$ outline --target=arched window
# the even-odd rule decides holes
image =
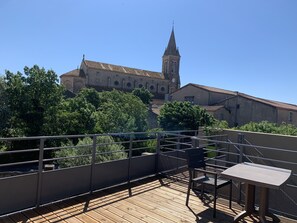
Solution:
[[[129,87],[130,89],[132,85],[129,81],[127,84],[128,89]]]
[[[154,90],[154,86],[152,84],[150,87],[151,92],[152,91]]]
[[[159,89],[163,92],[165,91],[165,88],[163,86]]]
[[[141,84],[139,84],[138,87],[141,88],[144,86]]]
[[[116,86],[120,85],[119,84],[119,81],[115,81],[114,84]]]

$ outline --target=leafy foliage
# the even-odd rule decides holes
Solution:
[[[57,160],[58,165],[62,168],[69,167],[92,164],[91,163],[92,152],[93,140],[89,137],[85,137],[87,138],[80,139],[75,147],[72,142],[68,142],[62,146],[70,146],[70,148],[66,148],[59,150],[55,152],[55,158],[66,158]],[[98,136],[96,139],[96,156],[95,163],[106,162],[104,161],[123,159],[127,158],[127,154],[126,154],[122,145],[118,144],[114,144],[114,139],[110,136]]]
[[[1,119],[0,126],[0,134],[2,134],[4,129],[8,127],[8,119],[9,121],[11,114],[8,105],[8,100],[9,100],[7,96],[6,91],[5,93],[7,87],[3,77],[0,77],[0,121]]]
[[[150,91],[142,87],[143,88],[135,88],[132,92],[132,94],[140,98],[141,100],[144,104],[149,105],[152,100],[153,94],[150,93]]]
[[[223,120],[219,121],[221,120],[214,119],[214,121],[211,125],[207,126],[205,126],[204,131],[206,134],[207,135],[220,134],[218,133],[224,129],[228,129],[229,128],[228,123],[227,121]]]
[[[148,115],[146,106],[142,102],[139,98],[130,93],[124,93],[116,90],[112,90],[114,91],[100,93],[101,104],[97,112],[97,116],[100,121],[100,125],[104,133],[105,132],[136,132],[145,131],[147,127],[147,115]]]
[[[198,130],[199,126],[206,125],[206,126],[211,125],[214,121],[214,117],[205,112],[207,111],[196,105],[193,105],[189,102],[179,102],[175,101],[164,104],[160,111],[160,115],[158,119],[160,126],[165,130],[173,131],[174,130]]]
[[[8,123],[7,136],[33,136],[47,134],[43,131],[44,123],[44,118],[48,115],[48,111],[59,104],[62,99],[63,88],[58,83],[57,75],[51,70],[46,71],[44,68],[40,68],[36,65],[31,68],[25,67],[24,70],[24,75],[19,72],[14,74],[8,71],[7,70],[4,78],[6,86],[5,91],[7,99],[7,105],[11,113]]]
[[[293,125],[285,123],[283,123],[279,125],[275,123],[271,123],[267,121],[262,121],[258,123],[255,122],[251,122],[242,126],[235,128],[237,129],[247,131],[259,132],[276,134],[289,135],[296,136],[297,134],[297,127]]]

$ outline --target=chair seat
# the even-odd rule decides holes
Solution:
[[[213,186],[215,185],[215,179],[211,177],[207,176],[200,176],[195,178],[194,177],[193,182],[201,183]],[[217,181],[217,188],[223,187],[224,186],[232,182],[229,181],[231,180],[226,180],[218,178]]]

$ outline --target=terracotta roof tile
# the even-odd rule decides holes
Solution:
[[[153,78],[164,79],[163,73],[144,70],[133,68],[126,67],[122,66],[109,64],[98,62],[88,60],[84,60],[85,63],[87,67],[91,68],[96,69],[111,71],[127,74],[149,77]]]
[[[75,70],[70,71],[61,75],[61,77],[66,76],[78,77],[80,72],[80,70],[79,69],[75,69]]]

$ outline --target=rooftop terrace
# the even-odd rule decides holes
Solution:
[[[219,199],[217,217],[212,219],[212,203],[207,202],[203,203],[196,195],[192,194],[190,200],[190,208],[185,206],[186,192],[186,185],[182,183],[164,178],[158,178],[155,177],[131,183],[131,189],[127,185],[105,190],[88,195],[78,197],[68,200],[11,215],[7,217],[0,218],[0,223],[25,222],[37,222],[41,223],[54,222],[67,222],[71,223],[92,222],[150,222],[189,222],[206,222],[223,223],[232,222],[233,217],[241,211],[241,206],[234,202],[232,210],[228,208],[227,200]],[[286,223],[290,223],[295,221],[285,218],[281,218],[281,222]],[[246,222],[250,222],[257,221],[257,218],[245,218]]]
[[[18,153],[23,155],[24,151],[8,151],[0,152],[0,197],[0,222],[67,222],[71,223],[90,222],[215,222],[219,223],[232,222],[233,218],[243,210],[244,192],[239,182],[234,182],[232,210],[228,208],[228,202],[222,198],[226,193],[222,192],[217,207],[217,217],[213,219],[211,196],[207,197],[202,201],[192,192],[188,208],[185,204],[188,176],[185,168],[184,151],[197,145],[208,147],[207,155],[208,162],[228,167],[240,162],[248,161],[273,166],[291,169],[293,173],[289,180],[279,191],[273,190],[271,194],[270,205],[271,211],[281,216],[281,222],[286,223],[296,222],[297,195],[296,190],[297,186],[295,138],[278,138],[273,141],[265,137],[264,142],[284,142],[292,146],[292,150],[288,147],[280,149],[251,144],[251,139],[261,141],[266,135],[250,135],[246,133],[246,139],[240,133],[239,142],[235,142],[238,133],[232,132],[218,136],[192,138],[192,134],[161,132],[146,136],[142,133],[136,134],[110,134],[114,141],[102,142],[98,143],[96,139],[99,135],[89,135],[93,139],[92,143],[87,145],[58,147],[52,146],[56,139],[73,138],[82,138],[87,136],[65,136],[0,139],[4,143],[12,146],[14,142],[27,141],[33,141],[38,142],[39,148],[26,149],[25,153],[31,154],[31,160],[15,161],[3,158],[10,158]],[[112,153],[117,153],[123,154],[123,150],[109,152],[96,150],[110,144],[125,145],[123,149],[127,156],[121,156],[115,160],[103,160],[105,156],[113,157]],[[71,149],[81,150],[88,147],[87,154],[65,157],[48,157],[49,152]],[[46,164],[55,163],[62,160],[76,160],[80,162],[71,162],[71,167],[60,167],[49,170],[45,168]],[[33,167],[30,171],[24,172],[17,170],[9,174],[8,168],[28,164]],[[257,217],[246,217],[243,222],[258,222]],[[139,150],[151,152],[145,155],[141,154]],[[155,147],[155,152],[151,151],[151,147]]]

